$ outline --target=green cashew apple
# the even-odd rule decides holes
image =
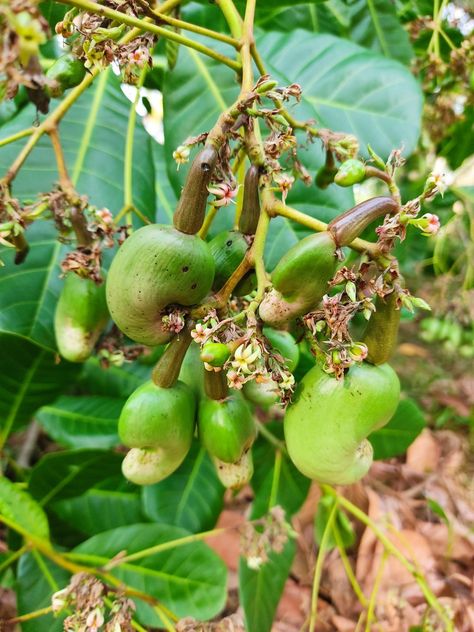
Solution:
[[[86,70],[82,61],[78,59],[72,54],[68,53],[59,57],[47,71],[46,76],[49,81],[46,87],[46,91],[48,95],[54,98],[60,97],[65,91],[78,85],[84,78],[86,74]]]
[[[272,281],[273,287],[265,296],[259,307],[259,315],[265,323],[275,328],[282,329],[292,320],[307,313],[316,307],[328,289],[328,283],[334,275],[337,265],[337,250],[350,243],[374,220],[386,214],[398,212],[399,204],[390,197],[377,197],[362,202],[336,218],[329,224],[326,232],[310,235],[293,246],[282,258],[272,272]]]
[[[169,388],[162,388],[149,381],[135,390],[125,403],[120,416],[118,426],[119,437],[124,445],[132,449],[124,461],[122,470],[125,476],[138,484],[151,484],[163,479],[179,467],[189,451],[194,433],[196,404],[194,395],[187,385],[179,381]]]
[[[399,401],[400,387],[397,375],[388,364],[377,366],[364,363],[351,366],[343,380],[338,380],[324,372],[320,366],[313,367],[304,377],[297,388],[293,402],[287,408],[284,419],[284,432],[289,455],[296,467],[305,475],[321,483],[338,485],[354,483],[368,473],[373,457],[373,449],[367,438],[369,434],[385,425],[393,416]]]
[[[105,293],[105,284],[97,285],[90,279],[81,277],[70,272],[66,278],[56,307],[54,325],[56,340],[60,355],[71,362],[84,362],[90,356],[99,337],[109,319]]]
[[[162,320],[163,311],[167,306],[175,304],[185,306],[189,306],[200,302],[210,291],[214,276],[214,261],[207,244],[196,235],[182,233],[170,226],[148,225],[134,232],[119,249],[110,268],[106,285],[107,301],[112,318],[120,329],[129,337],[136,342],[150,346],[162,344],[170,340],[173,334],[164,328]]]
[[[235,491],[242,489],[252,478],[254,469],[253,466],[253,461],[252,452],[249,448],[236,463],[227,463],[214,457],[212,459],[219,479],[224,486]]]
[[[330,232],[324,232],[307,236],[290,249],[278,263],[272,274],[273,289],[266,294],[259,308],[259,315],[265,323],[275,328],[282,328],[293,319],[308,312],[317,305],[328,289],[328,281],[334,276],[337,265],[336,250],[337,246]]]
[[[292,335],[289,332],[276,330],[264,326],[263,332],[270,342],[273,348],[277,350],[286,360],[286,366],[290,372],[293,372],[298,364],[300,356],[300,352],[299,347]],[[274,380],[270,379],[264,382],[259,382],[252,380],[246,383],[243,388],[243,393],[247,400],[267,411],[272,406],[277,403],[279,396],[278,386]]]
[[[213,290],[217,291],[222,288],[235,270],[243,260],[249,247],[249,244],[246,238],[240,231],[231,230],[218,233],[209,243],[209,247],[215,262],[215,275],[213,285]],[[254,271],[249,271],[239,282],[233,292],[237,296],[244,296],[249,293],[255,288],[256,282],[256,276]]]
[[[179,380],[185,383],[193,392],[197,401],[199,401],[204,395],[204,365],[200,358],[200,349],[199,345],[192,343],[189,348],[180,369]]]
[[[211,341],[206,343],[203,347],[200,354],[200,359],[211,366],[216,367],[222,367],[224,365],[231,355],[231,351],[228,345]]]
[[[198,431],[200,440],[210,455],[226,463],[235,463],[241,459],[243,454],[250,448],[256,438],[256,424],[249,406],[239,392],[230,395],[223,400],[216,400],[208,398],[202,399],[199,405],[198,420]]]
[[[340,186],[347,187],[359,183],[365,179],[365,164],[356,159],[349,159],[341,164],[334,178],[334,182]]]

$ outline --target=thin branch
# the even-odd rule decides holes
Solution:
[[[60,3],[79,8],[95,14],[100,15],[138,29],[143,32],[148,32],[170,40],[196,50],[224,64],[238,72],[241,70],[240,64],[236,61],[229,58],[198,42],[192,40],[171,30],[156,25],[145,19],[140,19],[99,4],[90,0],[59,0]]]
[[[34,126],[20,131],[10,136],[0,140],[0,148],[14,142],[25,137],[33,134],[35,130]]]

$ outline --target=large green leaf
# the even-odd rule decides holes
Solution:
[[[145,517],[142,511],[140,497],[138,491],[121,479],[113,477],[99,486],[90,489],[80,496],[60,500],[52,504],[52,508],[57,516],[67,523],[89,536],[122,526],[132,525],[144,521]]]
[[[0,477],[0,523],[3,516],[17,525],[23,530],[30,534],[43,539],[49,539],[49,529],[47,517],[40,505],[26,492],[22,490],[15,484],[5,477]]]
[[[63,281],[59,278],[60,273],[59,262],[65,253],[65,248],[56,239],[55,231],[51,225],[39,219],[28,231],[28,238],[30,245],[30,251],[25,262],[18,266],[14,265],[12,249],[3,248],[0,256],[5,263],[4,267],[0,269],[0,331],[16,334],[33,341],[47,349],[56,350],[56,345],[54,336],[53,321],[55,307]]]
[[[300,83],[303,89],[303,103],[292,112],[300,119],[315,118],[319,126],[356,134],[364,147],[369,142],[381,156],[387,156],[392,149],[403,145],[407,154],[413,150],[419,135],[422,98],[419,86],[408,70],[400,64],[332,35],[315,35],[303,30],[296,30],[289,33],[264,33],[257,38],[260,52],[267,63],[269,71],[283,84]],[[219,114],[235,97],[238,90],[232,73],[215,62],[204,58],[197,53],[187,50],[181,55],[176,69],[166,77],[164,87],[166,156],[169,160],[173,149],[188,136],[210,129]],[[170,178],[176,189],[179,185],[175,167],[170,163]]]
[[[426,424],[423,412],[413,400],[407,399],[401,401],[394,416],[387,425],[371,434],[369,439],[374,449],[374,459],[384,459],[399,455],[404,454],[409,446],[421,432]]]
[[[65,361],[57,364],[53,354],[19,337],[15,336],[0,334],[0,345],[4,369],[0,375],[0,426],[6,434],[10,429],[30,421],[33,414],[40,407],[52,401],[72,384],[78,373],[78,367]]]
[[[269,33],[262,36],[259,41],[260,50],[265,59],[271,60],[268,67],[272,73],[288,84],[296,81],[302,85],[304,106],[299,118],[315,117],[319,126],[355,134],[359,139],[363,148],[369,143],[381,156],[387,156],[392,149],[403,146],[406,154],[410,154],[416,145],[420,130],[422,99],[420,87],[409,71],[396,61],[387,59],[352,43],[330,35],[314,35],[301,29],[290,33]]]
[[[147,556],[112,569],[111,572],[129,585],[158,599],[179,617],[190,616],[203,620],[210,619],[221,611],[225,603],[227,570],[221,559],[204,543],[195,542],[183,546],[172,548],[157,554]],[[76,552],[95,555],[109,559],[124,551],[130,554],[185,536],[190,532],[173,526],[165,525],[136,524],[132,526],[118,528],[95,536],[76,548]],[[139,602],[137,612],[142,623],[158,627],[159,621],[149,605]]]
[[[128,118],[132,105],[123,94],[118,80],[110,70],[103,73],[70,110],[61,123],[60,133],[66,159],[71,177],[79,192],[87,195],[93,204],[109,207],[115,214],[122,207],[124,200],[123,179],[125,142]],[[56,301],[62,284],[59,264],[66,251],[55,239],[55,231],[43,222],[36,222],[25,231],[32,248],[25,263],[16,267],[12,263],[12,252],[0,253],[7,265],[0,269],[0,330],[22,335],[49,349],[55,349],[53,318]],[[48,137],[43,137],[30,155],[14,182],[13,193],[23,200],[36,198],[37,194],[50,190],[57,178],[54,155]],[[136,128],[132,178],[135,204],[144,214],[153,219],[155,215],[154,169],[151,148],[152,141],[138,121]],[[32,106],[26,108],[10,122],[1,128],[2,138],[33,124],[36,115]],[[0,172],[6,171],[25,141],[21,140],[4,147],[0,153]]]
[[[254,464],[255,469],[251,484],[255,494],[251,514],[252,518],[259,518],[270,510],[270,499],[275,473],[275,447],[262,436],[260,436],[253,448]],[[297,470],[287,456],[281,454],[281,467],[279,475],[275,504],[282,506],[288,517],[298,510],[303,503],[308,492],[310,481]],[[283,430],[281,422],[274,422],[267,425],[267,429],[279,438],[283,438]]]
[[[85,450],[72,450],[56,453],[47,454],[32,468],[29,484],[29,490],[33,497],[39,501],[42,506],[47,506],[51,502],[79,496],[102,480],[115,476],[120,476],[122,456],[110,452],[99,450]]]
[[[66,587],[69,582],[69,574],[63,569],[55,565],[46,558],[42,557],[40,553],[27,553],[21,557],[18,564],[17,579],[17,606],[19,615],[24,615],[46,607],[50,606],[52,594]],[[35,618],[29,621],[22,622],[21,627],[22,632],[63,632],[63,622],[64,616],[54,617],[51,613],[39,618]]]
[[[294,540],[289,540],[285,546],[282,553],[271,553],[268,561],[257,570],[250,569],[244,559],[240,559],[239,570],[239,590],[240,600],[244,609],[247,632],[269,632],[272,628],[273,618],[291,568],[296,548]]]
[[[88,196],[91,203],[109,208],[115,215],[124,204],[124,153],[128,119],[132,106],[121,90],[119,80],[110,69],[100,75],[71,108],[60,124],[60,135],[70,175],[79,192]],[[49,139],[44,136],[30,155],[14,182],[13,192],[22,199],[34,199],[39,192],[48,191],[57,179],[56,163]],[[154,173],[151,151],[152,139],[144,130],[138,118],[136,126],[133,165],[133,184],[134,200],[140,210],[150,218],[154,218],[155,212]],[[2,138],[32,125],[36,117],[35,109],[31,106],[26,108],[10,123],[1,128]],[[2,148],[0,155],[0,171],[4,173],[26,141],[21,140]],[[57,107],[58,101],[53,101],[51,108]]]
[[[117,429],[118,419],[125,400],[110,397],[88,396],[73,397],[69,396],[62,396],[51,404],[42,408],[38,413],[37,420],[54,440],[67,447],[74,448],[109,448],[119,444]]]
[[[93,395],[99,395],[117,398],[126,398],[138,387],[150,378],[152,367],[141,363],[140,360],[130,363],[124,363],[121,367],[113,366],[106,368],[101,367],[97,358],[90,358],[84,365],[82,373],[79,382],[80,386],[89,393]]]
[[[163,481],[155,485],[144,487],[142,494],[144,511],[148,518],[156,522],[172,524],[196,533],[210,529],[214,526],[222,509],[224,489],[218,479],[213,465],[205,450],[195,441],[190,452],[181,467],[172,475]]]
[[[381,53],[387,57],[397,59],[406,64],[410,62],[413,52],[407,32],[402,26],[396,14],[395,4],[386,0],[348,0],[350,20],[350,25],[348,33],[348,37],[356,43]]]

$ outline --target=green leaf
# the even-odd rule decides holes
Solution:
[[[274,478],[275,458],[275,447],[262,436],[260,436],[253,447],[254,473],[251,484],[255,494],[251,515],[252,519],[259,518],[268,512],[272,487]],[[285,511],[288,518],[300,508],[306,498],[311,482],[296,469],[288,457],[282,454],[281,467],[275,504],[281,506]],[[266,425],[267,429],[281,440],[283,436],[283,428],[281,422],[274,422]]]
[[[117,432],[118,419],[125,400],[110,397],[88,396],[82,396],[77,397],[62,396],[51,404],[42,408],[37,415],[37,420],[53,439],[62,445],[72,448],[109,448],[120,444]]]
[[[57,364],[54,355],[36,345],[16,336],[0,334],[0,346],[4,360],[4,370],[0,375],[0,425],[4,434],[8,435],[10,430],[30,421],[34,412],[42,406],[52,401],[73,383],[78,373],[78,367],[65,361]]]
[[[124,157],[128,118],[132,105],[121,90],[119,78],[109,69],[101,74],[71,108],[61,122],[60,135],[70,176],[79,193],[87,194],[92,204],[108,207],[115,215],[124,204]],[[48,191],[57,179],[56,163],[49,139],[43,136],[28,158],[14,182],[13,193],[22,200],[36,198],[38,192]],[[138,118],[135,133],[132,177],[134,201],[141,212],[153,220],[155,213],[154,171],[151,150],[152,139],[145,131]],[[34,107],[29,105],[12,122],[2,127],[2,138],[34,124],[36,113]],[[0,171],[4,173],[25,143],[24,139],[4,147],[0,153]],[[59,101],[53,101],[50,110],[57,105]]]
[[[49,529],[47,517],[40,505],[26,492],[22,490],[8,479],[4,477],[0,477],[0,523],[2,516],[13,522],[20,527],[27,533],[42,539],[49,539]]]
[[[376,431],[369,436],[369,440],[374,448],[374,458],[378,460],[384,459],[403,454],[409,446],[421,432],[426,424],[424,416],[421,410],[413,400],[407,399],[401,401],[394,415],[389,423],[381,429]]]
[[[168,177],[165,149],[164,145],[157,143],[153,143],[153,155],[155,170],[155,180],[156,202],[158,211],[157,222],[164,224],[171,224],[173,215],[177,201],[177,197]],[[170,154],[169,158],[172,167],[174,162]]]
[[[161,523],[167,523],[182,527],[194,533],[211,529],[215,524],[222,510],[223,504],[224,489],[218,479],[213,465],[205,450],[195,441],[185,461],[175,473],[158,484],[143,488],[142,496],[143,502],[143,510],[149,519]]]
[[[348,35],[351,40],[365,47],[380,53],[387,57],[394,58],[405,64],[409,64],[413,55],[413,51],[408,34],[399,21],[394,4],[385,0],[349,0],[350,25]]]
[[[46,607],[50,606],[52,594],[68,585],[70,576],[67,572],[39,554],[27,553],[21,557],[18,564],[17,579],[17,606],[19,615],[24,615]],[[35,618],[29,621],[22,622],[21,627],[22,632],[63,632],[63,622],[64,616],[54,617],[51,613],[39,618]]]
[[[114,398],[127,398],[133,391],[150,378],[152,367],[141,363],[140,360],[129,363],[124,363],[121,367],[113,366],[106,368],[101,367],[97,358],[90,358],[83,366],[83,370],[79,381],[79,385],[86,390],[89,394],[107,396]]]
[[[0,269],[0,332],[13,333],[35,342],[46,349],[56,351],[53,323],[55,307],[63,282],[59,277],[60,273],[59,262],[65,254],[65,247],[58,242],[53,227],[44,221],[38,220],[28,230],[28,240],[31,248],[26,260],[22,265],[14,265],[13,261],[14,253],[13,249],[1,248],[0,257],[6,265]]]
[[[295,540],[289,540],[280,554],[272,552],[269,556],[269,561],[262,565],[258,571],[250,569],[244,559],[239,560],[239,592],[240,600],[244,610],[247,632],[269,632],[272,628],[273,618],[291,568],[296,549]]]
[[[159,600],[178,617],[190,616],[202,620],[210,619],[219,613],[225,605],[227,571],[223,561],[203,542],[194,542],[139,559],[114,568],[110,571],[130,586],[145,592]],[[187,531],[173,526],[165,525],[136,524],[132,526],[122,527],[94,536],[76,548],[75,552],[95,555],[110,559],[122,551],[131,554],[188,535]],[[159,621],[149,605],[137,601],[137,614],[143,624],[159,627]]]
[[[314,529],[314,535],[316,543],[320,546],[324,532],[336,499],[333,495],[327,494],[320,498],[315,516]],[[335,515],[333,524],[337,529],[341,538],[342,543],[346,549],[353,545],[356,539],[356,534],[349,519],[343,510],[338,508]],[[332,531],[330,532],[327,544],[328,549],[336,547],[336,541]]]
[[[33,467],[29,482],[29,490],[33,497],[44,507],[53,501],[79,496],[89,489],[95,486],[101,480],[114,476],[120,476],[122,455],[100,450],[83,450],[71,450],[62,452],[47,454]]]
[[[409,71],[396,61],[387,59],[352,43],[330,35],[315,35],[299,29],[290,33],[266,33],[258,41],[260,51],[264,58],[271,60],[269,71],[287,85],[296,80],[303,88],[303,107],[295,115],[302,119],[314,116],[319,126],[355,134],[359,139],[363,152],[368,142],[381,156],[388,156],[391,150],[403,145],[405,155],[409,155],[415,148],[420,131],[422,100],[420,87]],[[284,73],[284,69],[291,69],[291,76]]]
[[[61,500],[52,504],[53,511],[65,522],[78,529],[83,533],[89,536],[122,526],[126,526],[144,521],[145,516],[143,515],[139,493],[121,479],[114,477],[101,485],[90,489],[80,496]],[[111,487],[115,482],[115,488]]]

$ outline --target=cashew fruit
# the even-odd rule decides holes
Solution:
[[[132,448],[124,460],[122,469],[125,476],[138,484],[149,484],[157,482],[172,473],[182,463],[190,448],[194,431],[196,403],[191,389],[185,384],[179,381],[169,388],[158,387],[152,381],[148,381],[133,392],[124,405],[119,419],[118,428],[119,437],[125,446]]]
[[[244,487],[252,478],[254,469],[253,464],[253,459],[251,450],[249,448],[236,463],[227,463],[216,458],[212,459],[219,479],[223,485],[227,488],[237,491]]]
[[[351,186],[364,180],[365,178],[365,164],[356,159],[349,159],[342,163],[334,177],[334,182],[340,186],[346,187]]]
[[[69,273],[66,278],[56,307],[54,325],[56,340],[60,355],[71,362],[84,362],[91,354],[97,341],[109,318],[105,294],[105,284],[97,285],[91,280],[87,278],[82,278],[75,274]]]
[[[282,328],[293,319],[308,312],[318,304],[328,289],[327,284],[334,274],[337,266],[336,249],[336,244],[329,231],[317,234],[310,235],[299,242],[286,253],[277,265],[272,274],[273,289],[266,294],[259,308],[259,315],[265,323],[275,328]]]
[[[215,262],[215,275],[213,285],[213,290],[217,291],[222,288],[235,270],[243,260],[249,247],[249,243],[240,231],[232,230],[230,231],[224,231],[216,235],[209,243],[209,247]],[[252,291],[256,285],[256,276],[254,271],[249,271],[239,282],[232,293],[237,296],[244,296]]]
[[[399,204],[390,197],[377,197],[362,202],[331,221],[326,232],[310,235],[299,242],[286,253],[274,269],[272,275],[273,288],[266,294],[259,307],[259,314],[264,322],[277,329],[282,328],[293,319],[303,315],[316,307],[328,289],[327,284],[336,271],[337,262],[336,253],[337,249],[350,243],[374,220],[388,213],[395,213],[399,208]]]
[[[245,451],[250,448],[256,436],[256,425],[251,410],[240,393],[235,392],[223,400],[216,400],[205,397],[199,404],[198,421],[198,432],[200,440],[210,455],[226,463],[235,463],[240,460]]]
[[[112,318],[120,329],[133,340],[139,343],[151,346],[162,344],[170,340],[173,334],[163,327],[162,317],[164,308],[171,304],[189,306],[197,303],[204,298],[211,288],[214,276],[214,261],[207,244],[195,235],[184,234],[169,226],[149,225],[134,232],[119,249],[112,262],[106,283],[107,301]]]
[[[204,365],[200,358],[200,347],[196,344],[191,344],[182,363],[179,376],[179,380],[187,384],[194,394],[197,401],[199,401],[204,394]]]
[[[320,366],[315,366],[307,373],[298,386],[293,401],[287,408],[284,419],[284,432],[289,455],[296,467],[305,475],[321,483],[334,484],[350,484],[362,478],[369,470],[373,457],[373,449],[367,438],[369,434],[385,425],[393,416],[399,401],[400,387],[397,375],[387,363],[377,366],[363,363],[352,366],[342,380],[338,380],[324,372]]]
[[[48,70],[46,74],[50,84],[46,86],[46,91],[48,95],[54,98],[60,97],[65,91],[78,85],[84,79],[86,72],[83,62],[70,53],[68,53],[59,57]]]
[[[231,354],[230,348],[225,343],[208,342],[203,347],[201,351],[200,358],[202,361],[214,367],[222,367],[229,358]]]

